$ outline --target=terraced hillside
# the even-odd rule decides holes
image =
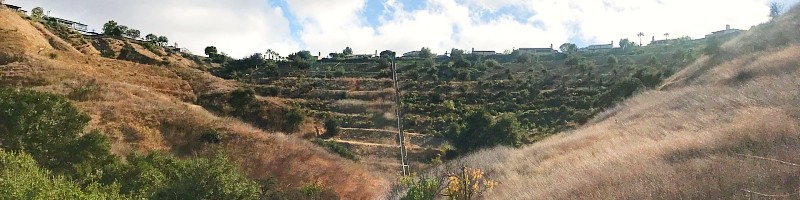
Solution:
[[[556,54],[551,56],[503,55],[486,57],[467,55],[442,59],[396,59],[402,96],[403,125],[408,138],[406,143],[412,168],[420,171],[444,159],[449,159],[461,153],[468,153],[469,146],[459,146],[458,140],[486,140],[479,138],[459,138],[466,126],[465,117],[475,110],[486,110],[495,117],[508,112],[521,123],[521,130],[513,130],[524,136],[518,143],[530,143],[557,132],[574,128],[638,90],[652,88],[698,55],[690,49],[697,47],[702,42],[683,39],[668,45],[598,53]],[[246,68],[235,73],[217,73],[224,77],[236,74],[233,78],[243,82],[258,95],[269,98],[273,102],[301,109],[314,120],[315,131],[301,133],[307,138],[314,138],[325,132],[323,124],[328,119],[338,120],[342,133],[326,140],[350,150],[361,163],[391,179],[401,172],[394,84],[388,58],[348,60],[323,60],[305,68],[295,66],[290,62],[262,61],[259,55],[255,55],[236,62],[250,63],[249,59],[261,64],[276,67]],[[229,64],[215,71],[223,71],[236,68]],[[485,135],[497,134],[490,131],[479,133]]]
[[[387,177],[391,178],[401,174],[400,152],[394,96],[395,92],[391,79],[370,77],[353,69],[353,71],[342,73],[332,78],[309,78],[288,76],[279,78],[262,78],[252,87],[258,95],[273,97],[285,104],[290,105],[304,109],[308,115],[316,119],[333,119],[338,121],[341,127],[339,134],[327,140],[338,144],[347,148],[357,156],[359,161],[375,171],[383,173]],[[437,148],[441,141],[429,135],[414,133],[406,133],[406,146],[412,167],[420,170],[428,166],[428,162],[440,153]],[[321,64],[322,68],[329,66],[342,66],[341,62],[333,64]],[[311,71],[305,74],[317,74],[328,73]],[[324,133],[323,127],[319,124],[320,133]],[[348,73],[352,76],[365,76],[356,78],[348,77]],[[301,70],[289,73],[302,74]],[[367,63],[361,63],[354,66],[363,66]]]
[[[485,196],[489,199],[798,199],[800,179],[798,172],[800,137],[800,111],[797,106],[800,101],[800,58],[798,54],[800,50],[800,7],[794,7],[790,12],[768,23],[759,25],[709,51],[659,85],[656,90],[640,93],[598,116],[576,130],[556,135],[522,148],[498,148],[481,152],[452,161],[449,165],[456,168],[465,165],[485,170],[485,179],[499,181],[499,185]],[[432,174],[445,174],[449,171],[436,171]]]

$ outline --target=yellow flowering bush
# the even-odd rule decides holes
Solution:
[[[468,200],[477,198],[482,196],[487,192],[491,191],[497,183],[493,181],[487,180],[484,177],[484,172],[479,169],[477,169],[466,167],[462,167],[462,170],[458,173],[453,173],[448,176],[448,181],[445,188],[442,192],[442,196],[444,196],[454,200]]]

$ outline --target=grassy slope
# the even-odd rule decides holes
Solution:
[[[752,156],[775,159],[800,164],[800,110],[797,106],[800,102],[800,62],[800,31],[796,28],[800,22],[800,9],[796,8],[775,22],[759,26],[724,44],[717,57],[704,57],[666,81],[660,90],[642,93],[601,115],[592,122],[575,131],[561,134],[521,149],[498,148],[477,153],[449,164],[477,167],[487,171],[487,178],[501,182],[488,196],[492,199],[650,199],[654,198],[695,199],[741,199],[758,196],[750,191],[766,194],[797,194],[800,183],[800,167]],[[776,46],[783,41],[789,42],[789,46]]]
[[[266,133],[236,120],[218,117],[191,103],[196,94],[229,90],[235,85],[194,69],[177,58],[171,58],[171,66],[161,67],[103,58],[93,55],[84,55],[37,24],[33,24],[4,9],[0,9],[0,59],[13,58],[13,62],[0,66],[0,85],[22,87],[62,94],[68,94],[76,88],[91,86],[89,99],[76,102],[80,109],[92,116],[90,127],[101,130],[111,138],[114,152],[120,155],[135,151],[147,151],[152,150],[170,152],[180,155],[190,155],[207,151],[209,147],[199,142],[200,133],[207,129],[218,129],[228,134],[227,140],[222,145],[252,178],[263,178],[274,176],[293,187],[308,183],[317,182],[344,197],[360,199],[374,198],[381,195],[386,189],[387,181],[376,178],[362,167],[331,154],[308,142],[278,133]],[[57,55],[55,59],[49,58],[51,54]]]

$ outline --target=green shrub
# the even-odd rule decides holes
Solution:
[[[300,109],[294,108],[290,108],[292,109],[287,109],[285,110],[286,122],[283,129],[287,132],[293,132],[297,131],[304,121],[305,120],[305,116]]]
[[[408,188],[405,195],[401,200],[432,200],[439,196],[441,191],[443,190],[441,180],[432,178],[420,177],[415,175],[411,175],[400,179],[402,185]]]
[[[333,137],[338,136],[338,135],[340,132],[340,124],[338,120],[331,118],[330,118],[325,121],[324,126],[326,130],[324,134],[327,137]]]
[[[502,145],[509,146],[518,147],[522,145],[522,141],[523,135],[520,122],[517,119],[517,117],[509,113],[501,115],[491,127],[490,130],[491,135],[490,136],[491,145]]]
[[[83,189],[77,184],[61,176],[55,175],[49,171],[40,167],[31,155],[24,153],[10,153],[0,149],[0,199],[129,199],[119,193],[114,188],[105,188],[95,185]]]
[[[53,53],[49,53],[48,56],[50,59],[56,59],[58,56],[58,54]]]
[[[234,108],[234,110],[238,113],[242,114],[249,110],[253,105],[256,101],[255,92],[251,89],[240,88],[231,92],[227,102]]]
[[[22,91],[0,88],[0,151],[0,199],[124,199],[128,196],[138,199],[259,199],[261,190],[258,184],[245,178],[231,162],[222,153],[210,158],[178,159],[153,153],[146,156],[130,155],[125,164],[111,154],[109,142],[105,136],[96,131],[80,136],[82,130],[90,118],[81,113],[63,97],[34,91]],[[19,154],[10,154],[5,151],[22,152]],[[39,165],[48,169],[39,169]]]
[[[261,189],[258,184],[242,176],[237,167],[230,163],[223,154],[217,154],[211,158],[178,159],[171,156],[167,156],[156,153],[152,153],[144,156],[133,154],[128,157],[128,165],[120,165],[110,171],[104,179],[120,185],[122,193],[136,198],[157,199],[258,199],[261,192]]]
[[[313,143],[320,146],[325,148],[329,151],[337,154],[344,158],[355,161],[359,160],[357,156],[349,149],[337,143],[323,140],[321,139],[316,139],[312,140],[312,144]]]
[[[273,198],[276,199],[293,199],[316,200],[337,200],[340,198],[336,194],[324,188],[318,183],[308,183],[296,188],[294,188],[288,191],[284,192],[282,198]]]
[[[87,115],[80,112],[63,97],[35,91],[21,90],[16,90],[0,88],[0,125],[0,148],[11,151],[23,151],[31,154],[38,163],[47,166],[53,166],[65,164],[60,154],[66,150],[72,142],[79,138],[84,127],[90,119]]]

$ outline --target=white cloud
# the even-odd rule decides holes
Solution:
[[[339,52],[346,46],[352,47],[356,53],[372,53],[376,50],[391,49],[400,52],[415,50],[425,46],[440,54],[452,48],[501,51],[513,48],[558,46],[569,41],[580,44],[606,43],[624,38],[638,41],[636,33],[643,32],[647,35],[643,40],[646,44],[653,35],[660,40],[666,32],[672,37],[687,36],[699,38],[710,32],[723,29],[727,23],[742,30],[767,20],[768,0],[605,0],[601,1],[567,0],[383,0],[384,12],[379,16],[364,16],[368,0],[242,0],[238,1],[186,0],[160,1],[156,0],[126,1],[86,0],[76,1],[6,0],[24,7],[41,6],[52,10],[54,15],[86,22],[97,29],[107,20],[112,19],[146,33],[163,34],[198,53],[209,44],[236,57],[270,49],[277,50],[285,55],[303,48],[326,55],[330,52]],[[409,6],[420,7],[412,4],[420,4],[425,6],[414,10],[404,9]],[[779,0],[788,6],[799,0]],[[269,6],[272,2],[286,7]]]
[[[99,32],[105,22],[109,20],[114,20],[129,27],[141,30],[143,35],[149,33],[168,36],[172,43],[178,42],[179,46],[188,48],[196,54],[203,54],[204,47],[212,45],[224,52],[236,57],[241,57],[256,52],[264,52],[269,49],[277,50],[282,53],[288,53],[296,50],[299,46],[292,37],[289,28],[289,21],[283,17],[283,12],[281,8],[268,6],[264,1],[258,0],[225,1],[207,0],[173,0],[169,1],[151,0],[128,1],[85,0],[79,1],[7,0],[8,3],[16,4],[29,8],[39,6],[51,11],[51,15],[83,22]]]
[[[425,0],[426,7],[416,11],[406,11],[402,2],[392,0],[386,1],[386,9],[393,11],[382,16],[369,16],[382,18],[378,26],[367,26],[359,14],[364,8],[365,0],[345,0],[311,6],[310,0],[287,0],[294,14],[303,20],[303,29],[299,39],[306,47],[323,53],[340,51],[346,46],[352,47],[358,52],[369,53],[374,50],[391,49],[402,52],[416,50],[424,46],[430,47],[436,52],[441,53],[451,48],[503,51],[507,49],[525,47],[546,47],[552,44],[556,46],[569,41],[585,44],[615,42],[624,37],[638,42],[636,34],[643,31],[646,35],[642,40],[647,44],[652,36],[662,39],[665,32],[671,37],[688,36],[699,38],[710,32],[723,29],[727,23],[736,28],[746,29],[767,20],[767,0],[708,0],[704,1],[686,0],[616,0],[594,1],[572,0]],[[515,13],[497,13],[511,8]]]

